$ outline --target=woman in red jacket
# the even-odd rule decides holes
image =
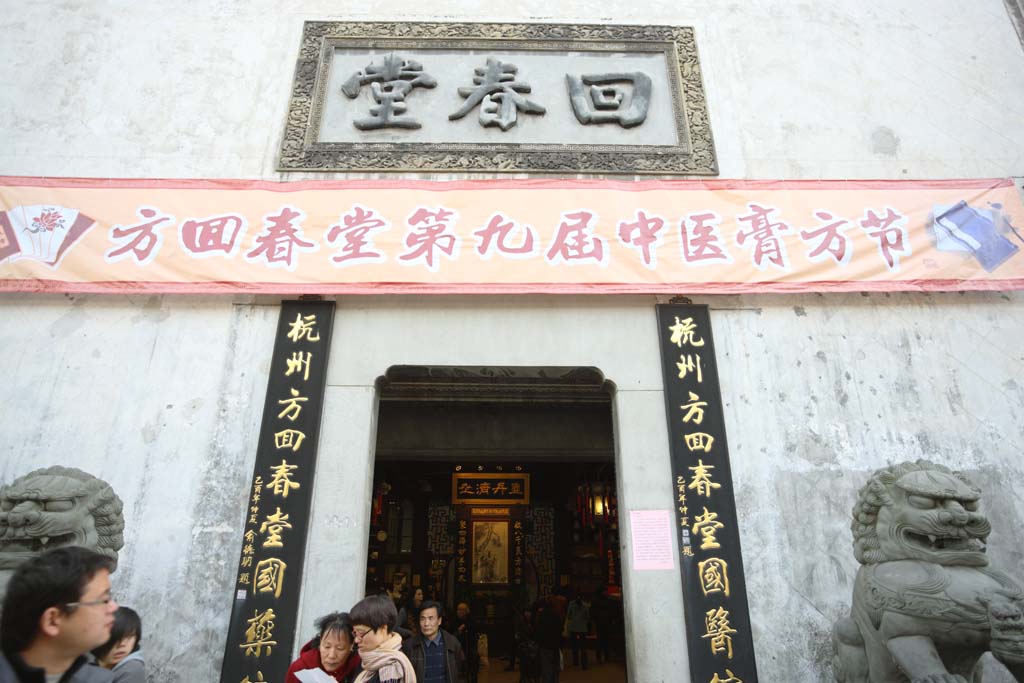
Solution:
[[[284,683],[300,683],[295,674],[299,671],[316,668],[321,669],[340,683],[351,683],[361,670],[361,661],[353,646],[352,624],[347,613],[335,612],[318,619],[315,624],[319,634],[302,648],[299,658],[290,665]]]

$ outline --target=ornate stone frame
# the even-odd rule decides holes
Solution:
[[[305,22],[278,166],[278,171],[391,172],[445,172],[595,174],[717,175],[718,171],[693,29],[688,27],[622,25],[355,22]],[[677,66],[673,88],[673,105],[680,144],[672,146],[534,144],[314,143],[324,102],[327,58],[335,45],[363,44],[369,47],[469,47],[476,41],[487,41],[492,47],[498,40],[514,49],[569,50],[586,46],[591,49],[661,51]]]

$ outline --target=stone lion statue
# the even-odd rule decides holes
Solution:
[[[14,569],[27,559],[49,548],[74,545],[86,547],[110,557],[116,565],[119,550],[123,545],[123,529],[122,502],[107,483],[79,469],[55,466],[33,471],[0,488],[0,569]]]
[[[990,568],[985,546],[992,527],[980,508],[981,491],[962,474],[921,459],[877,470],[863,487],[853,511],[854,553],[861,565],[856,577],[850,616],[839,618],[833,629],[835,679],[843,683],[967,683],[1024,682],[1024,595],[1019,584],[1002,572]]]

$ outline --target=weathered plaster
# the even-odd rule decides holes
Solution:
[[[528,0],[516,4],[441,0],[424,5],[370,5],[340,11],[336,3],[314,0],[282,6],[265,0],[227,5],[181,2],[125,6],[108,2],[26,2],[0,17],[0,54],[5,86],[0,93],[0,120],[7,135],[0,153],[0,171],[8,174],[107,177],[285,177],[274,170],[304,20],[579,22],[693,25],[696,32],[722,177],[784,178],[989,177],[1020,174],[1024,150],[1024,52],[1001,0],[908,0],[897,3],[839,0],[829,3],[756,0],[742,3],[655,0],[641,5],[620,0],[603,3],[598,13],[591,2]],[[877,154],[872,137],[879,128],[889,128],[901,142],[894,154]]]
[[[38,467],[55,464],[75,466],[107,481],[124,501],[125,543],[114,580],[120,601],[139,610],[146,626],[146,660],[156,681],[212,680],[211,662],[196,663],[197,650],[218,661],[223,648],[231,599],[229,587],[237,559],[237,544],[265,390],[276,307],[234,306],[226,300],[163,300],[157,297],[30,297],[4,295],[0,297],[0,343],[10,351],[10,370],[0,391],[0,424],[5,436],[0,448],[0,480],[7,482]]]
[[[829,629],[847,607],[855,567],[848,519],[859,487],[872,468],[918,456],[966,470],[985,490],[994,530],[989,547],[993,561],[1010,570],[1022,565],[1024,541],[1020,454],[1024,448],[1024,428],[1016,418],[1024,407],[1024,356],[1017,342],[1024,331],[1024,298],[1019,293],[702,297],[712,311],[761,680],[826,681],[830,673]],[[0,344],[16,350],[9,381],[0,388],[5,438],[0,475],[5,481],[41,465],[59,463],[80,467],[110,481],[125,502],[126,544],[115,583],[126,604],[138,607],[148,625],[147,658],[161,680],[213,680],[221,654],[247,482],[252,468],[276,307],[182,298],[29,297],[0,296]],[[552,298],[365,297],[339,301],[329,375],[300,622],[304,637],[315,615],[353,604],[362,590],[376,413],[375,379],[393,364],[598,366],[616,385],[614,410],[624,549],[629,547],[628,510],[670,507],[669,469],[653,297]],[[624,565],[631,681],[675,681],[686,665],[676,572],[634,572]]]

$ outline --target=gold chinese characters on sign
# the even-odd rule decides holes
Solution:
[[[317,314],[306,308],[299,314],[282,313],[267,393],[267,408],[264,414],[242,542],[232,629],[226,650],[221,680],[254,683],[282,679],[285,672],[281,667],[281,651],[290,650],[298,592],[310,492],[307,478],[314,468],[316,430],[322,396],[323,363],[326,356]]]
[[[485,505],[489,504],[516,505],[527,505],[530,501],[530,475],[526,473],[467,473],[457,472],[452,474],[452,504]]]
[[[688,633],[694,634],[690,644],[690,680],[711,683],[754,683],[756,679],[736,525],[715,360],[706,307],[672,304],[658,307],[661,332],[663,373],[672,451],[673,487],[680,546],[683,590]],[[739,574],[730,577],[730,569]]]

